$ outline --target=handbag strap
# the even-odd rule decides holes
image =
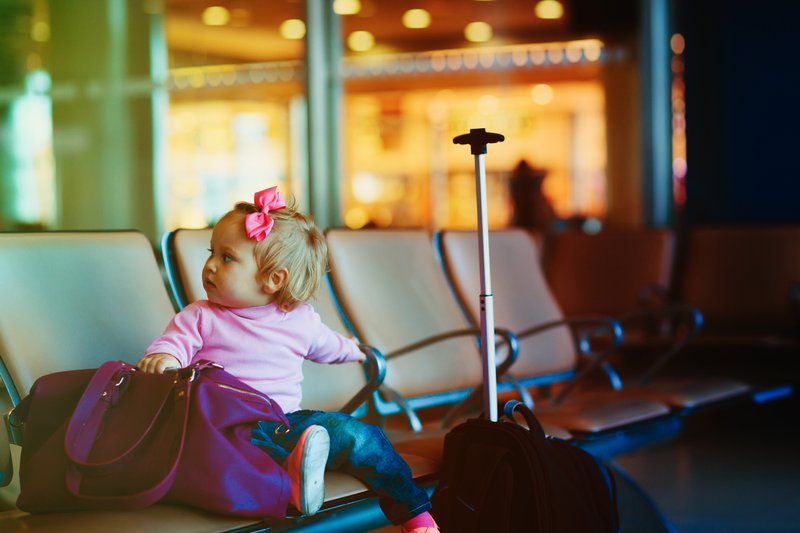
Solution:
[[[139,370],[131,365],[120,361],[111,361],[103,364],[91,379],[74,412],[67,429],[65,448],[70,464],[66,474],[66,484],[69,491],[78,498],[88,502],[110,502],[134,508],[153,504],[166,494],[174,481],[184,444],[189,413],[191,388],[195,373],[189,379],[176,379],[173,386],[167,390],[156,413],[142,436],[126,451],[109,461],[93,463],[87,461],[95,442],[106,411],[119,400],[127,386],[126,381],[131,379],[130,373]],[[173,409],[164,426],[173,430],[177,446],[171,447],[173,454],[169,460],[170,470],[152,487],[134,494],[101,496],[81,494],[81,483],[85,470],[95,471],[108,469],[131,454],[151,430],[170,396],[173,398]]]
[[[138,447],[151,431],[173,392],[174,383],[164,387],[161,397],[156,403],[157,407],[144,431],[127,449],[115,457],[101,462],[89,462],[88,458],[90,454],[107,410],[117,404],[124,394],[132,378],[132,373],[139,369],[122,361],[110,361],[103,364],[95,373],[86,387],[69,421],[65,437],[65,451],[69,460],[83,467],[101,470],[114,465],[125,459]]]

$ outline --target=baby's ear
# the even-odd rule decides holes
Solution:
[[[266,277],[262,283],[262,289],[266,294],[271,295],[277,292],[285,286],[288,278],[288,272],[286,268],[281,268],[274,271]]]

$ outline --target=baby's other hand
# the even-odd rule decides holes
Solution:
[[[144,373],[155,373],[162,374],[169,369],[176,369],[181,368],[181,364],[176,357],[169,354],[161,353],[148,354],[138,362],[137,365]]]

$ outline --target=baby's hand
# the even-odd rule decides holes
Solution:
[[[155,373],[162,374],[169,369],[177,369],[181,367],[180,363],[176,357],[169,354],[161,353],[148,354],[138,362],[137,365],[144,373]]]

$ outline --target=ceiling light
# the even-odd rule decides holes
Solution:
[[[431,22],[431,16],[427,10],[416,8],[407,10],[403,15],[402,22],[405,27],[411,29],[420,29],[429,27]]]
[[[333,9],[336,14],[341,15],[351,15],[358,14],[361,10],[361,4],[360,0],[334,0],[333,5]]]
[[[488,23],[480,21],[468,23],[464,31],[465,38],[469,41],[478,43],[490,41],[493,35],[492,27]]]
[[[540,0],[535,7],[535,13],[538,18],[543,19],[558,19],[562,18],[564,10],[563,5],[557,0]]]
[[[220,6],[211,6],[202,11],[202,21],[205,25],[212,26],[222,26],[228,24],[231,18],[230,13],[227,8]]]
[[[301,19],[288,19],[280,23],[279,32],[282,37],[289,40],[298,40],[304,38],[306,31],[306,25]]]
[[[554,95],[554,90],[550,85],[546,84],[535,84],[531,90],[531,97],[534,103],[541,106],[547,105],[552,102]]]
[[[364,52],[372,49],[375,43],[374,37],[370,32],[363,30],[353,31],[348,37],[347,40],[348,47],[353,51],[360,52]]]

